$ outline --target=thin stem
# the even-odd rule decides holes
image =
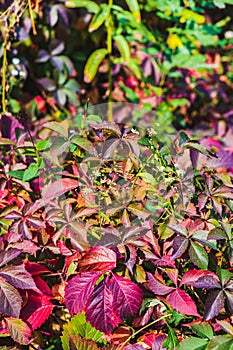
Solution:
[[[172,316],[172,314],[168,314],[166,315],[165,315],[157,319],[146,325],[140,329],[138,330],[133,334],[128,337],[125,342],[121,344],[118,350],[123,350],[124,346],[130,341],[130,339],[135,337],[135,335],[136,335],[145,329],[156,323],[157,323],[162,320],[168,317]]]
[[[7,33],[4,39],[3,50],[3,55],[2,72],[2,109],[3,113],[6,113],[6,79],[7,61],[7,47],[8,35]]]
[[[108,19],[107,24],[108,22],[107,29],[107,40],[108,60],[108,69],[109,67],[108,76],[108,85],[109,89],[108,102],[108,120],[111,121],[113,120],[113,115],[112,96],[113,81],[112,78],[112,62],[111,58],[112,52],[112,42],[113,26],[113,22],[112,18],[111,9],[113,4],[113,0],[109,0],[108,3]]]
[[[31,0],[28,0],[29,11],[31,22],[32,27],[33,35],[37,35],[37,32],[34,19],[33,14],[32,5]]]

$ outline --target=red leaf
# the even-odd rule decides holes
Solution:
[[[26,304],[23,308],[20,315],[21,318],[29,323],[32,329],[33,330],[34,330],[41,326],[48,318],[52,312],[54,305],[50,302],[50,298],[48,296],[35,293],[34,291],[29,290],[28,293],[28,300]]]
[[[77,275],[71,279],[65,289],[65,293],[66,305],[71,315],[78,313],[82,311],[86,308],[87,301],[93,291],[93,288],[100,275],[98,274],[100,273],[92,272],[86,272]]]
[[[35,253],[40,249],[36,244],[29,240],[24,240],[21,242],[14,243],[14,248],[18,248],[14,250],[20,249],[21,251],[26,253],[33,254]]]
[[[33,277],[33,279],[39,291],[41,291],[42,294],[46,294],[51,296],[51,291],[47,284],[40,276],[37,275]]]
[[[121,320],[119,316],[119,310],[118,306],[114,302],[114,296],[110,286],[109,285],[109,277],[108,277],[95,287],[93,292],[89,298],[86,310],[86,317],[87,321],[91,323],[95,328],[107,334],[112,333],[113,329],[117,327]]]
[[[145,350],[145,348],[138,344],[131,344],[133,345],[129,345],[125,347],[124,346],[124,350]]]
[[[85,271],[109,271],[115,268],[116,266],[116,253],[112,250],[106,247],[97,246],[92,248],[84,255],[80,261],[79,260],[78,267],[80,272]]]
[[[191,299],[189,295],[187,294],[182,290],[178,288],[166,297],[167,301],[171,304],[172,308],[185,315],[200,316],[196,308],[196,306],[195,302]]]
[[[212,272],[207,270],[200,270],[192,269],[194,270],[187,271],[183,276],[181,280],[180,285],[181,286],[184,284],[192,286],[194,286],[195,282],[201,277],[208,275],[215,277],[217,279],[218,279],[216,275]]]
[[[32,276],[39,275],[42,273],[48,273],[50,272],[47,268],[42,265],[39,264],[35,262],[31,262],[27,260],[24,263],[26,269]]]
[[[113,294],[114,298],[114,304],[120,311],[120,318],[129,318],[135,316],[141,306],[143,294],[142,290],[136,284],[130,280],[119,275],[113,274],[111,279],[109,281],[109,285]]]
[[[63,178],[58,180],[46,186],[42,189],[42,200],[47,201],[53,199],[62,195],[70,190],[74,189],[74,188],[78,187],[79,183],[77,180],[69,178]]]
[[[147,273],[148,277],[149,284],[149,288],[156,294],[154,295],[165,295],[169,293],[170,293],[176,289],[174,287],[170,287],[163,284],[158,281],[151,273]]]

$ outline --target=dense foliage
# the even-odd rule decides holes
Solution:
[[[233,349],[233,254],[232,211],[233,207],[232,100],[233,77],[232,72],[233,37],[231,12],[232,0],[205,0],[87,1],[71,0],[63,1],[15,0],[0,3],[1,39],[1,95],[0,146],[1,150],[0,195],[0,343],[1,349],[162,350]]]

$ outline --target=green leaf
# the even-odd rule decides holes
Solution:
[[[177,346],[176,350],[188,350],[186,349],[193,350],[202,350],[206,349],[206,346],[208,342],[207,340],[198,338],[196,337],[190,337],[185,339]]]
[[[213,335],[213,330],[209,323],[207,322],[200,322],[193,324],[191,327],[194,333],[199,336],[205,338],[211,339],[212,338],[214,334]]]
[[[179,135],[179,146],[181,147],[189,141],[190,141],[190,140],[187,134],[183,131],[181,131]]]
[[[94,51],[89,57],[84,68],[84,80],[86,83],[90,83],[94,78],[98,70],[100,64],[107,54],[108,53],[107,49],[103,48],[102,48]]]
[[[23,345],[27,345],[32,341],[29,339],[31,336],[31,330],[27,324],[23,321],[22,320],[17,318],[10,317],[5,319],[7,324],[8,329],[11,337],[15,342],[20,344]]]
[[[23,179],[21,179],[25,182],[29,181],[39,176],[38,169],[38,164],[34,163],[31,163],[28,168],[24,171]]]
[[[90,23],[88,28],[89,32],[92,32],[98,29],[104,22],[107,19],[108,15],[108,8],[107,4],[101,4],[100,7],[99,11],[96,13],[92,19],[91,23]]]
[[[163,348],[167,348],[169,350],[173,350],[179,343],[179,341],[174,330],[167,324],[168,329],[168,333],[167,337],[163,343],[162,346]],[[185,350],[187,350],[186,348]]]
[[[190,102],[185,98],[179,98],[175,99],[171,99],[173,100],[169,101],[169,104],[173,107],[179,107],[187,105]]]
[[[97,13],[99,11],[99,7],[96,2],[87,0],[86,1],[76,0],[67,0],[65,3],[66,6],[70,8],[78,8],[83,7],[87,9],[90,13]]]
[[[220,325],[220,326],[224,331],[233,336],[233,327],[229,322],[222,320],[216,320],[217,324]]]
[[[50,147],[51,146],[51,142],[47,140],[41,140],[36,144],[36,148],[38,151],[42,151]]]
[[[87,121],[90,120],[91,121],[102,122],[102,120],[100,116],[96,115],[88,115],[86,119]]]
[[[222,335],[214,336],[212,339],[208,344],[206,348],[206,350],[233,350],[233,338],[231,335],[225,334],[226,335]]]
[[[75,135],[71,138],[71,142],[88,151],[91,151],[92,149],[92,143],[88,140],[84,138],[79,136],[80,135]]]
[[[226,4],[233,5],[233,0],[214,0],[214,5],[220,8],[221,9],[222,9],[226,7]]]
[[[121,55],[124,59],[125,61],[129,61],[130,57],[130,48],[128,43],[126,39],[121,35],[118,35],[114,36],[114,41],[115,41],[117,45]]]
[[[206,63],[206,58],[204,55],[200,54],[196,54],[195,56],[191,56],[190,54],[182,53],[182,52],[177,54],[172,57],[171,67],[178,67],[183,68],[194,69],[206,67],[205,61]]]
[[[141,18],[139,5],[137,0],[126,0],[126,2],[135,19],[139,22],[141,21]]]
[[[212,153],[208,151],[205,147],[198,143],[190,142],[188,142],[185,146],[186,148],[195,150],[199,152],[208,157],[209,157],[214,154],[212,154]]]
[[[7,138],[2,138],[1,136],[0,141],[0,146],[4,145],[8,146],[6,145],[14,145],[15,147],[15,143],[9,139]]]
[[[69,337],[70,335],[74,336],[78,336],[82,337],[86,339],[90,339],[95,342],[103,344],[106,344],[106,342],[103,338],[104,333],[100,332],[93,327],[89,322],[86,322],[86,318],[84,313],[80,313],[72,317],[72,318],[64,327],[64,329],[61,337],[62,345],[64,350],[69,350]]]
[[[66,138],[67,138],[68,134],[68,130],[67,130],[65,121],[61,123],[52,121],[53,122],[49,122],[44,125],[44,127],[54,131],[60,135]]]
[[[208,256],[204,248],[197,243],[192,241],[190,246],[189,251],[190,258],[194,264],[202,269],[208,269]]]
[[[141,71],[138,63],[136,59],[131,58],[127,63],[128,68],[131,70],[138,79],[141,79]]]
[[[138,173],[138,177],[139,175],[146,183],[151,184],[156,184],[156,181],[154,177],[150,173],[144,172],[140,172],[142,173]]]
[[[96,343],[90,340],[84,339],[77,336],[75,336],[69,335],[69,349],[72,350],[99,350],[99,348]]]
[[[24,175],[25,170],[13,170],[7,173],[7,174],[18,179],[22,180]]]

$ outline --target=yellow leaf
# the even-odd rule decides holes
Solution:
[[[188,20],[193,19],[194,22],[198,24],[203,24],[205,21],[205,16],[190,10],[186,9],[185,8],[182,12],[182,15],[179,22],[184,23]]]
[[[182,42],[178,36],[176,35],[178,34],[169,34],[168,38],[167,39],[167,43],[169,47],[171,50],[175,50],[177,47],[181,47],[183,46]]]

